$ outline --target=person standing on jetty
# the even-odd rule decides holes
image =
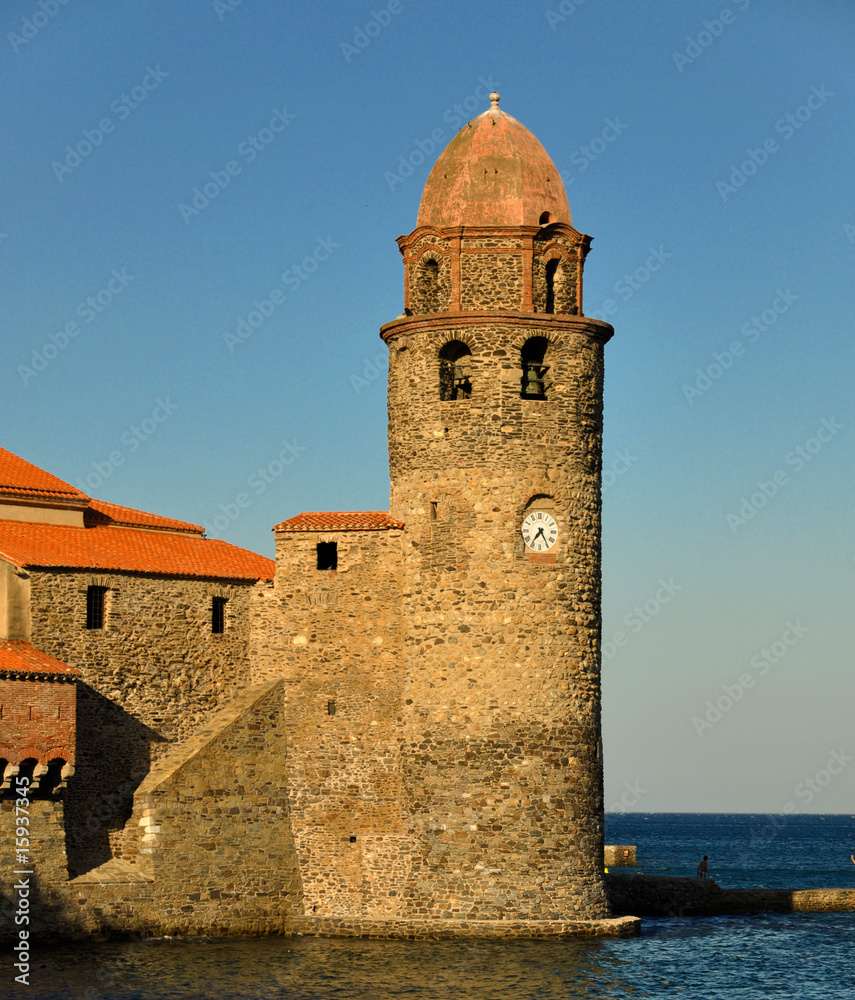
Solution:
[[[697,877],[702,878],[706,878],[710,877],[708,869],[708,856],[704,855],[702,860],[697,867]]]

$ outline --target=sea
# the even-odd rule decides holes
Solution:
[[[823,914],[803,913],[701,918],[644,919],[639,938],[592,941],[449,941],[427,942],[305,938],[150,940],[41,947],[32,954],[29,986],[15,985],[10,952],[0,968],[0,997],[12,1000],[269,1000],[391,1000],[396,998],[467,1000],[602,1000],[608,998],[684,998],[688,1000],[791,1000],[855,1000],[855,912]],[[621,871],[692,877],[703,854],[708,855],[710,872],[722,888],[855,888],[855,815],[646,814],[633,812],[606,815],[606,843],[637,845],[638,867]]]

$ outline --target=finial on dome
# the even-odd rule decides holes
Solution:
[[[500,98],[500,94],[494,91],[490,93],[489,98],[491,102],[491,110],[498,110],[498,106]]]

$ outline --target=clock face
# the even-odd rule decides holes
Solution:
[[[551,549],[558,538],[558,527],[554,518],[547,511],[537,510],[529,513],[523,521],[521,532],[527,547],[536,552],[542,552]]]

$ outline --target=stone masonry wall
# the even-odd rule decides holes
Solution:
[[[532,267],[532,298],[534,310],[538,312],[545,312],[547,295],[546,266],[551,259],[559,260],[558,269],[554,278],[554,292],[553,313],[575,315],[579,313],[578,292],[579,275],[578,270],[578,249],[580,238],[578,233],[573,240],[563,231],[549,227],[540,233],[534,242],[534,255]]]
[[[69,862],[73,871],[84,871],[121,853],[122,828],[130,813],[133,792],[153,762],[171,743],[187,738],[216,709],[249,683],[249,584],[191,579],[179,580],[136,574],[99,574],[71,571],[31,572],[33,645],[82,671],[84,677],[77,690],[78,760],[66,801]],[[105,628],[86,630],[86,592],[89,585],[107,586]],[[227,597],[225,633],[211,634],[211,597]]]
[[[420,229],[398,241],[404,255],[408,291],[405,302],[409,315],[423,315],[451,309],[453,273],[458,275],[460,309],[464,311],[483,310],[530,310],[541,313],[547,311],[547,286],[546,267],[550,260],[560,260],[553,284],[554,290],[551,314],[580,315],[581,264],[589,242],[587,237],[566,224],[553,224],[540,229],[516,230],[502,229],[487,231],[462,229],[443,231],[444,235],[433,229]],[[437,272],[430,272],[425,268],[428,260],[437,261]]]
[[[602,776],[599,705],[600,555],[599,551],[602,347],[612,328],[596,321],[505,313],[396,322],[383,328],[390,347],[389,424],[392,483],[391,514],[406,522],[402,765],[408,826],[420,844],[415,867],[404,889],[403,911],[410,917],[552,920],[601,917],[608,913],[602,879]],[[448,403],[438,399],[437,357],[443,341],[461,339],[472,349],[472,398]],[[521,346],[531,335],[548,338],[549,382],[546,401],[521,399]],[[547,553],[533,554],[522,542],[519,528],[529,502],[536,498],[550,507],[559,527],[559,543]]]
[[[291,817],[302,880],[305,911],[308,916],[359,914],[375,918],[395,916],[412,857],[413,846],[403,819],[399,748],[400,686],[401,530],[277,533],[277,573],[273,588],[257,588],[253,609],[253,680],[284,677],[286,730],[288,735],[288,786]],[[330,540],[338,543],[338,570],[317,570],[316,545]]]
[[[282,682],[252,688],[233,701],[191,739],[162,758],[136,792],[133,817],[127,828],[126,861],[115,860],[68,882],[62,852],[62,803],[36,802],[33,861],[39,881],[39,895],[34,904],[33,930],[37,937],[104,935],[133,932],[150,935],[281,933],[289,916],[302,914],[302,893],[290,825],[285,781],[287,753],[282,710]],[[4,874],[11,869],[9,803],[4,802],[0,813]],[[12,888],[4,883],[3,896],[9,896]]]
[[[522,254],[503,251],[494,245],[501,241],[483,241],[480,245],[485,249],[462,251],[460,260],[461,288],[460,304],[463,310],[491,308],[516,310],[522,308],[523,292],[523,265]]]
[[[64,832],[64,812],[62,799],[16,798],[13,784],[13,795],[0,801],[0,939],[16,937],[20,928],[32,931],[38,926],[38,921],[45,921],[54,926],[64,918],[65,909],[63,892],[68,876]],[[16,924],[19,895],[13,887],[22,880],[28,880],[27,913],[29,924],[21,918]],[[18,838],[17,833],[22,816],[26,817],[27,837]],[[29,840],[29,846],[20,848],[17,841]],[[15,870],[32,871],[30,875],[16,875]]]

